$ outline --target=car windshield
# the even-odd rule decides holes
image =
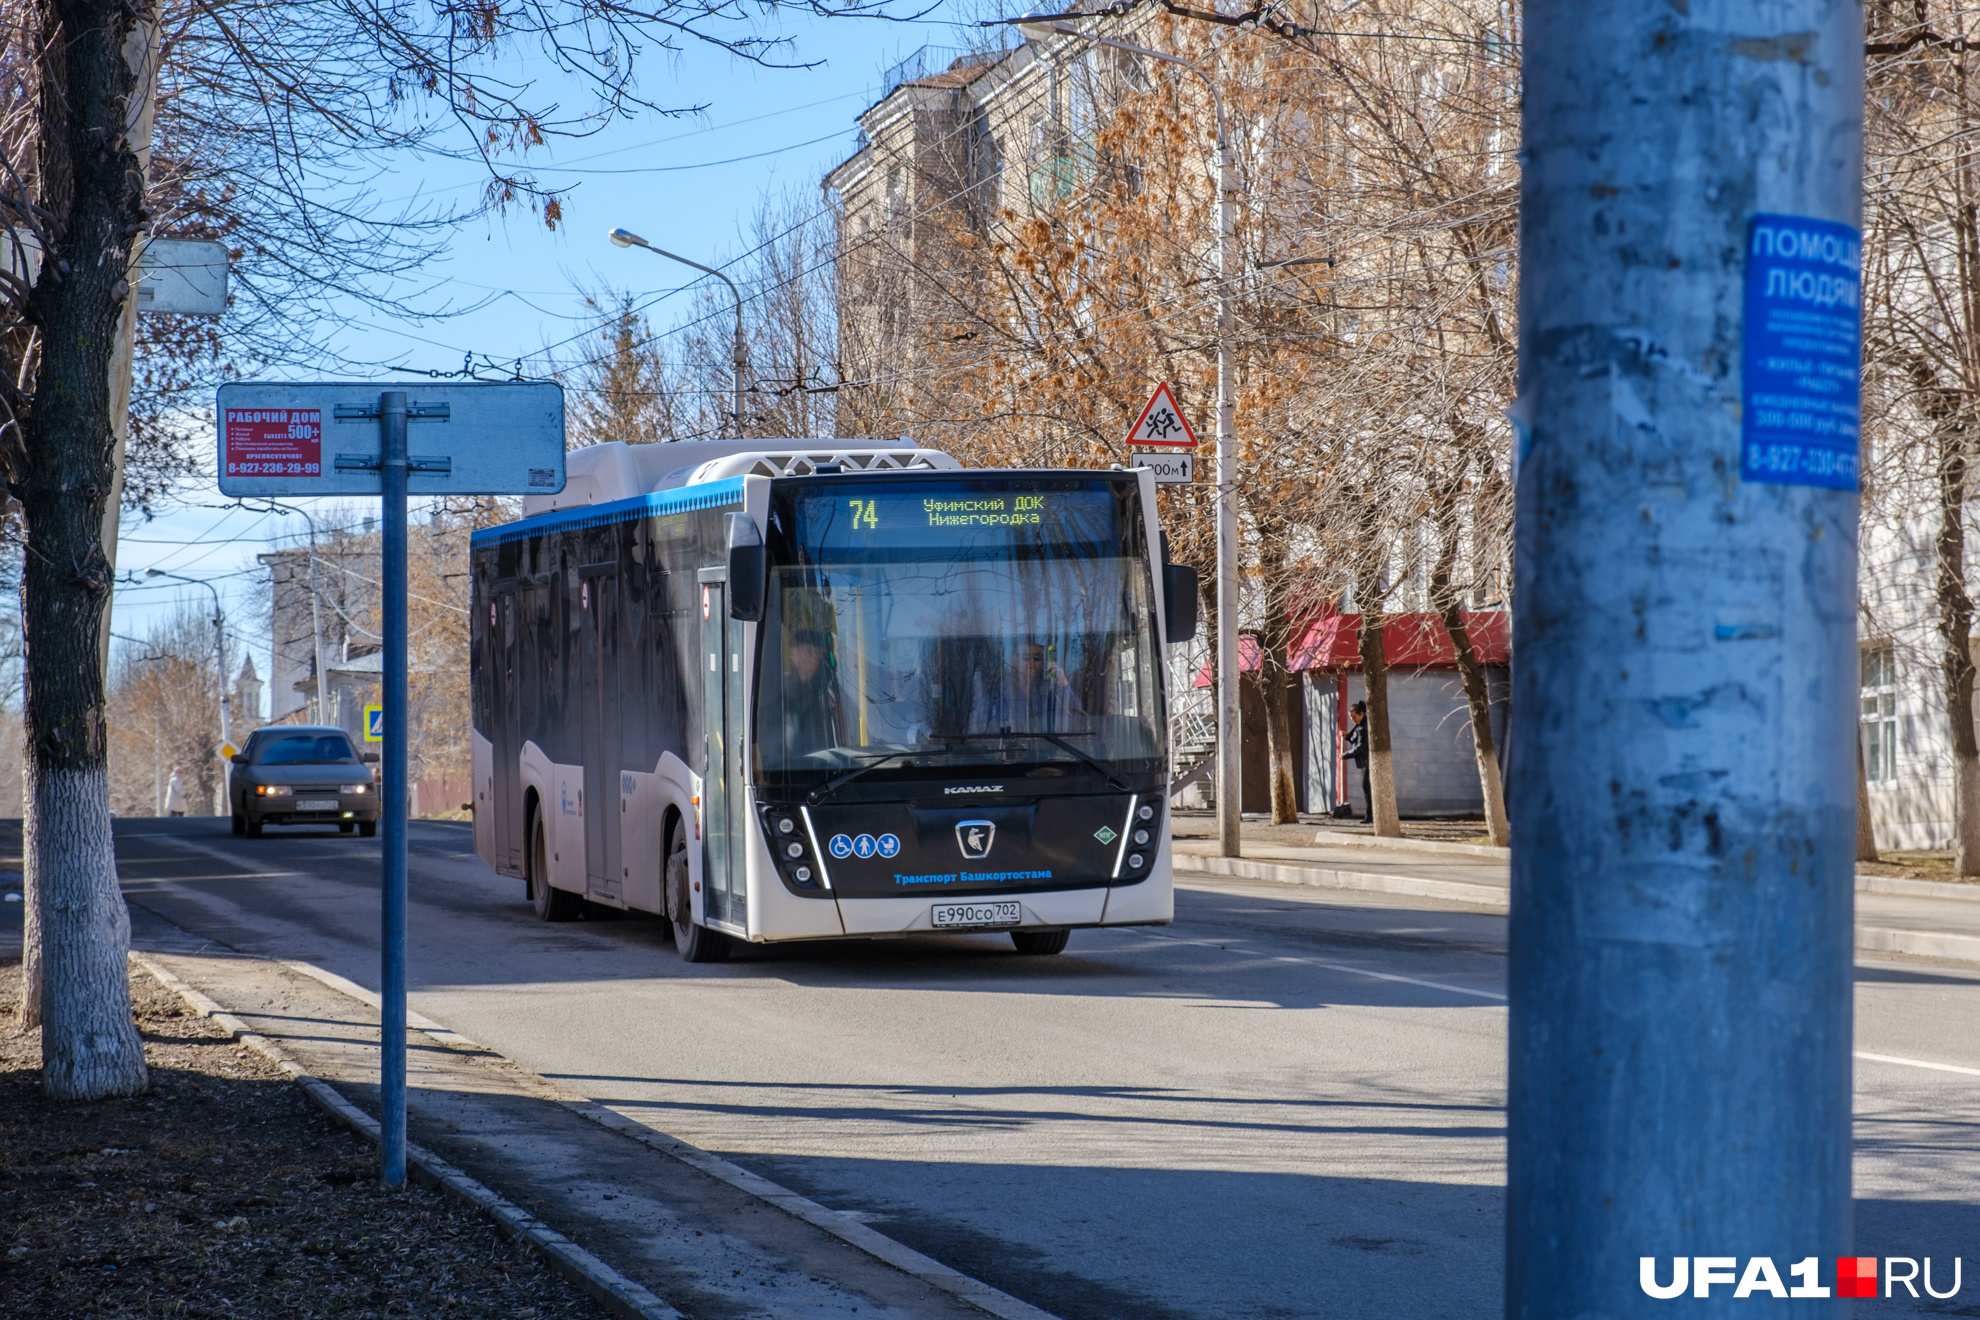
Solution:
[[[358,758],[349,740],[342,734],[298,734],[276,736],[257,748],[255,763],[265,765],[356,764]]]
[[[926,481],[898,478],[783,491],[772,523],[773,563],[759,665],[758,770],[790,783],[874,762],[876,778],[913,774],[917,765],[996,766],[1053,762],[1152,769],[1163,755],[1161,697],[1150,583],[1133,488],[1107,481],[1039,477]]]

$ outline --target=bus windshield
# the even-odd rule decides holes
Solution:
[[[1133,486],[1089,478],[953,478],[938,482],[896,477],[781,490],[773,501],[770,585],[759,664],[756,748],[759,770],[774,782],[809,783],[871,762],[878,780],[929,766],[1111,766],[1138,772],[1159,768],[1165,749],[1150,573]]]

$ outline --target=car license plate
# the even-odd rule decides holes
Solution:
[[[338,811],[340,807],[339,800],[334,799],[299,799],[296,803],[296,810],[300,812],[331,812]]]
[[[933,909],[933,925],[938,928],[1017,926],[1021,919],[1020,903],[1014,901],[1006,902],[964,903],[936,905]]]

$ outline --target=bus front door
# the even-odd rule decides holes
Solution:
[[[512,587],[494,598],[496,624],[489,643],[497,653],[485,665],[496,684],[489,702],[492,755],[490,801],[476,805],[489,813],[493,854],[499,867],[510,873],[522,871],[522,847],[521,794],[519,782],[521,711],[520,704],[521,678],[518,668],[518,596]]]
[[[742,624],[728,618],[725,583],[702,583],[703,631],[704,725],[707,735],[703,796],[705,910],[710,919],[746,928],[746,802],[743,787],[743,720]]]
[[[581,684],[581,716],[583,740],[586,883],[588,897],[617,904],[622,897],[621,820],[624,809],[620,776],[622,742],[618,712],[619,636],[618,575],[614,572],[602,571],[584,576]]]

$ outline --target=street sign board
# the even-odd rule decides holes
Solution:
[[[383,706],[379,704],[371,704],[363,707],[364,731],[364,739],[369,742],[378,742],[383,740],[385,723]]]
[[[1139,452],[1132,455],[1132,467],[1144,467],[1152,470],[1156,484],[1181,484],[1193,482],[1195,454],[1170,452],[1144,453]]]
[[[217,409],[219,489],[228,496],[380,496],[381,394],[396,390],[407,397],[408,493],[413,494],[555,494],[566,483],[563,387],[551,382],[318,383],[242,382],[219,387]]]
[[[200,315],[222,315],[227,308],[229,256],[226,244],[212,241],[177,239],[151,239],[141,248],[137,305],[140,313],[170,313]]]
[[[1195,448],[1199,443],[1177,403],[1168,383],[1163,381],[1157,387],[1126,438],[1129,449],[1140,447]]]

